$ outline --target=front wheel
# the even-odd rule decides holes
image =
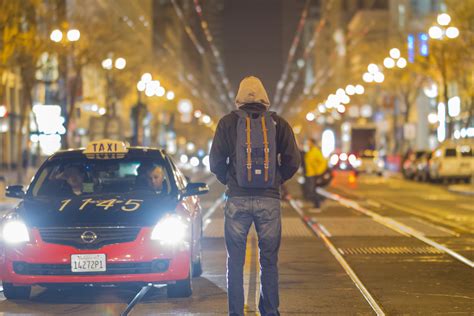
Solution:
[[[203,272],[201,260],[201,256],[199,256],[199,259],[195,262],[192,263],[192,275],[193,277],[197,277],[201,276]]]
[[[13,284],[4,282],[3,285],[3,292],[4,296],[8,299],[17,300],[24,300],[29,299],[31,291],[31,286],[14,286]]]
[[[190,297],[192,294],[192,282],[191,280],[192,272],[190,271],[187,278],[183,280],[176,281],[176,283],[174,284],[168,284],[167,287],[167,294],[168,298],[181,298]]]

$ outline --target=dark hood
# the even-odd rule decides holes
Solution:
[[[174,212],[178,203],[175,197],[166,195],[162,196],[151,193],[138,194],[134,193],[133,196],[125,194],[114,194],[103,196],[71,197],[69,202],[64,198],[28,198],[21,202],[16,209],[16,211],[26,223],[30,227],[82,227],[86,226],[90,227],[99,226],[150,226],[155,225],[162,216],[167,213]],[[84,204],[87,199],[93,199],[81,209]],[[101,206],[101,201],[109,201],[116,199],[114,203],[103,202]],[[140,206],[135,210],[129,211],[137,206],[137,202]]]

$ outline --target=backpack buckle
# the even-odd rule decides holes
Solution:
[[[247,169],[251,169],[252,168],[252,164],[246,164],[247,168]]]
[[[252,149],[251,148],[247,148],[246,151],[247,153],[251,153],[252,151]]]
[[[269,148],[264,148],[264,152],[267,153],[269,153]]]

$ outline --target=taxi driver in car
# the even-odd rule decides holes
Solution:
[[[163,190],[163,182],[165,174],[162,166],[155,166],[147,172],[147,179],[149,187],[153,190],[158,193],[161,193]]]
[[[83,172],[82,173],[78,166],[67,166],[69,167],[65,168],[61,175],[61,178],[65,180],[70,187],[73,194],[76,195],[81,195],[83,191],[83,185],[85,176]]]

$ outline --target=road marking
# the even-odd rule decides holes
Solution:
[[[318,223],[318,224],[322,231],[325,235],[325,236],[329,237],[333,237],[332,236],[328,230],[327,230],[323,224]],[[317,222],[317,219],[313,217],[312,220],[313,222]]]
[[[416,209],[412,207],[406,207],[389,201],[382,196],[380,197],[384,200],[382,204],[389,207],[394,208],[400,211],[419,216],[434,222],[436,222],[442,225],[447,225],[454,228],[469,234],[472,233],[470,229],[458,224],[454,223],[454,219],[450,222],[444,222],[438,218],[429,214],[424,210],[420,208]],[[353,195],[353,193],[338,186],[337,190],[342,192],[344,194]]]
[[[411,218],[419,222],[437,229],[445,232],[453,236],[458,237],[461,235],[449,229],[434,224],[426,221],[417,217],[413,217]]]
[[[380,316],[385,314],[381,307],[378,304],[370,293],[360,280],[352,269],[347,262],[339,252],[332,242],[326,236],[321,228],[320,224],[319,224],[304,216],[303,210],[298,207],[294,200],[290,200],[290,204],[297,212],[311,229],[312,229],[314,233],[322,239],[327,247],[346,272],[357,287],[376,314]]]
[[[225,199],[225,195],[222,195],[219,199],[218,198],[204,215],[202,218],[203,222],[203,230],[205,230],[207,228],[211,221],[210,218],[219,206],[223,203]]]
[[[318,193],[331,199],[338,201],[342,205],[350,207],[372,218],[378,222],[392,229],[394,229],[398,232],[403,232],[408,235],[412,236],[440,250],[445,252],[457,260],[467,265],[472,268],[474,268],[474,262],[468,259],[456,252],[450,249],[445,246],[438,243],[428,238],[422,233],[393,219],[389,217],[385,217],[371,211],[361,206],[356,202],[352,200],[344,198],[339,195],[331,193],[323,189],[318,188]]]

